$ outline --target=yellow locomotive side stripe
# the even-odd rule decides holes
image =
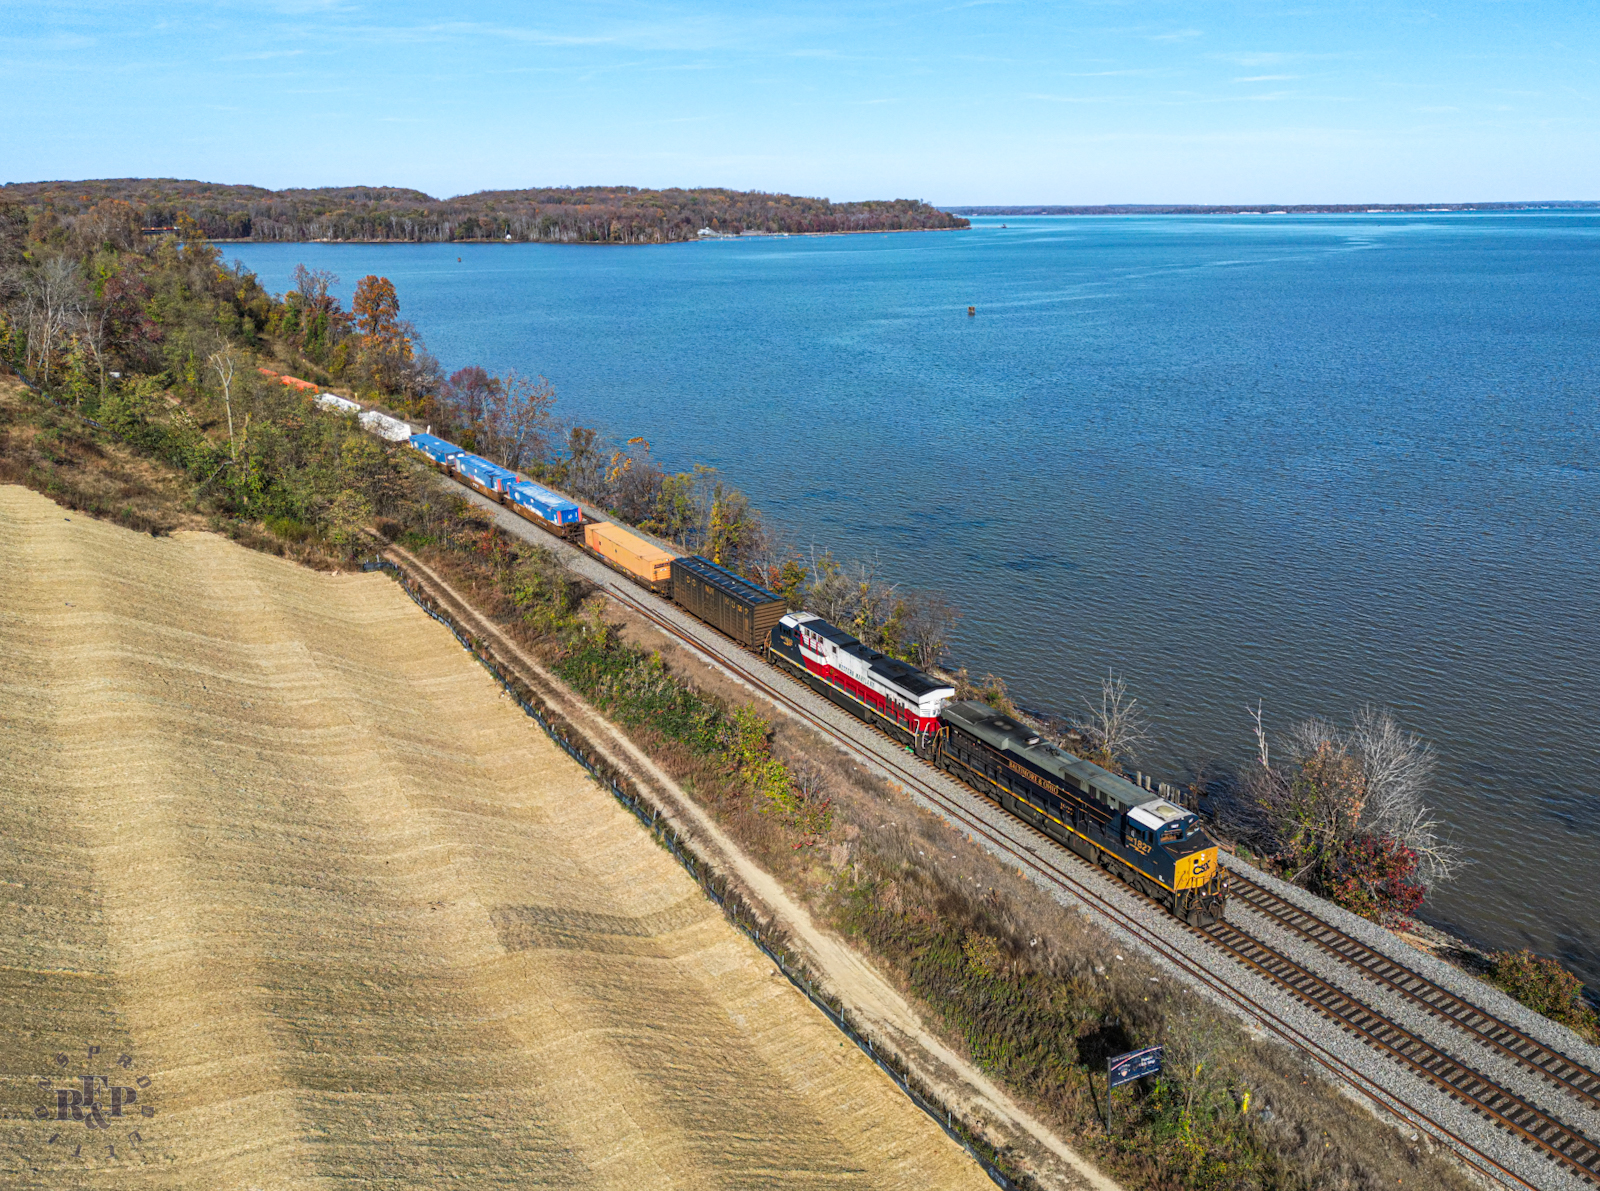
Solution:
[[[987,775],[979,774],[961,761],[964,768],[980,777],[991,785],[1023,803],[1091,845],[1154,882],[1160,887],[1176,894],[1178,891],[1155,876],[1130,863],[1126,859],[1095,841],[1013,791],[1000,785]]]

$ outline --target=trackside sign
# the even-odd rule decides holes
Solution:
[[[1109,1058],[1107,1062],[1109,1087],[1116,1087],[1148,1075],[1159,1074],[1162,1068],[1163,1046],[1155,1046]]]

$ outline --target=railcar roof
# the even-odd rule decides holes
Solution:
[[[833,644],[840,650],[866,663],[871,672],[919,702],[928,695],[943,690],[953,690],[947,684],[939,682],[908,663],[872,649],[844,630],[811,613],[790,614],[793,622]]]
[[[443,448],[453,452],[463,453],[463,449],[448,441],[430,434],[415,434],[410,437],[410,444],[419,449],[431,448],[436,449]]]
[[[871,664],[871,671],[911,695],[919,701],[927,695],[940,690],[952,690],[949,686],[930,677],[925,673],[901,660],[880,655],[880,659]]]
[[[1150,800],[1149,793],[1127,779],[1043,741],[1029,729],[985,704],[972,701],[951,702],[944,705],[940,715],[999,750],[1019,756],[1045,772],[1068,781],[1078,789],[1092,792],[1119,811],[1126,811]]]
[[[758,605],[783,602],[781,597],[739,576],[702,556],[686,556],[672,559],[672,565],[686,570],[747,604]]]
[[[523,494],[534,497],[544,504],[564,510],[579,508],[575,503],[544,487],[528,480],[522,480],[513,485],[513,490],[520,490]]]

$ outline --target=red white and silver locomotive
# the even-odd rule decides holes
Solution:
[[[871,649],[850,634],[815,615],[802,612],[786,612],[773,631],[769,645],[770,660],[848,711],[873,723],[906,744],[924,744],[941,730],[940,708],[955,695],[954,688],[937,681],[907,663]]]

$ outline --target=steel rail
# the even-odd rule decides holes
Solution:
[[[1332,985],[1231,922],[1222,922],[1199,930],[1245,966],[1264,974],[1380,1052],[1387,1054],[1456,1099],[1518,1137],[1536,1145],[1590,1181],[1600,1183],[1600,1148],[1568,1125],[1556,1119]]]
[[[740,665],[724,654],[708,651],[705,646],[629,592],[608,588],[608,594],[664,631],[732,671],[741,679],[865,764],[890,770],[964,829],[1035,870],[1047,882],[1065,888],[1176,967],[1299,1048],[1332,1075],[1353,1086],[1381,1105],[1445,1142],[1465,1163],[1497,1181],[1531,1189],[1535,1186],[1449,1128],[1322,1047],[1315,1040],[1160,937],[1097,890],[1029,846],[1021,845],[995,830],[991,824],[931,786],[905,764],[863,749],[856,741],[768,681],[774,672],[761,661],[759,670]],[[1510,1129],[1595,1183],[1600,1177],[1536,1135],[1513,1125]],[[1007,823],[1058,848],[1048,836],[1008,814]],[[1126,892],[1165,912],[1165,908],[1129,887]],[[1205,932],[1180,923],[1183,929],[1216,944]],[[1005,813],[993,800],[975,792],[972,796]],[[732,642],[738,652],[758,661],[760,656]],[[1451,1087],[1446,1093],[1463,1100],[1462,1093]]]
[[[1535,1039],[1513,1025],[1454,994],[1403,963],[1389,957],[1255,881],[1234,872],[1231,892],[1254,909],[1277,920],[1279,924],[1360,971],[1362,975],[1386,986],[1443,1021],[1473,1035],[1514,1062],[1563,1087],[1592,1106],[1600,1107],[1600,1075]]]

